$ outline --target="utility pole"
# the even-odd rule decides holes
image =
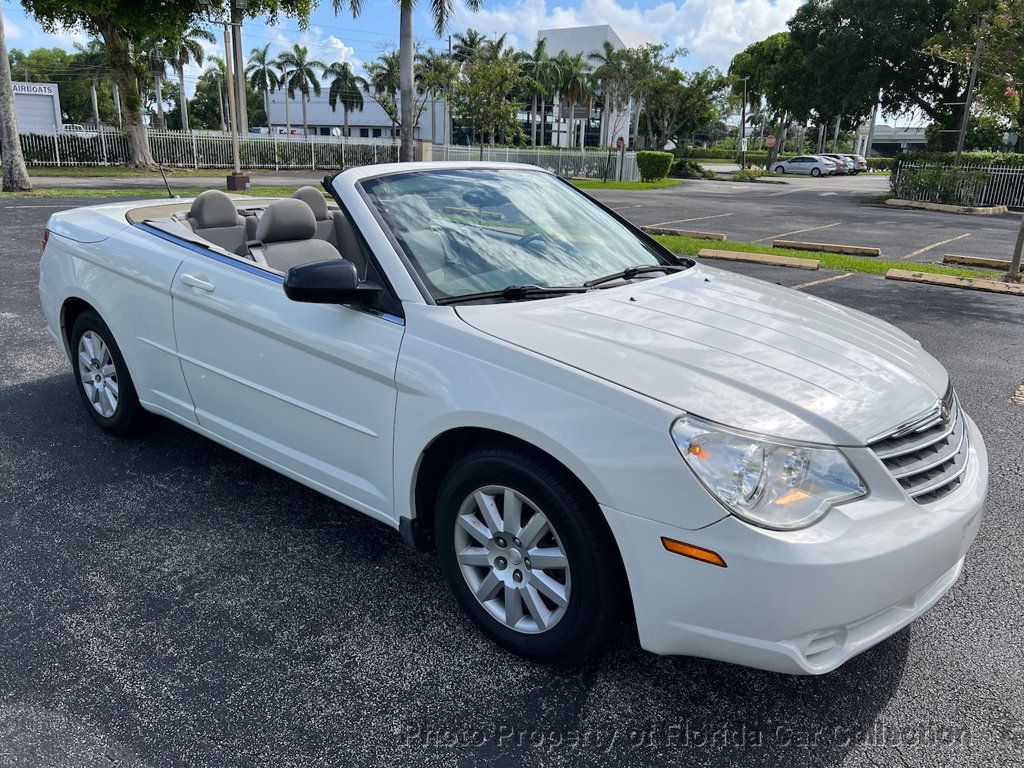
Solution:
[[[453,127],[452,122],[453,118],[450,105],[453,93],[452,69],[449,69],[449,77],[447,93],[444,106],[444,130],[446,133],[444,144],[449,146],[452,142],[452,137]],[[452,37],[449,33],[448,38],[448,50],[449,66],[454,62],[453,57]]]
[[[241,175],[240,160],[240,152],[238,128],[236,96],[234,80],[230,30],[231,26],[230,21],[223,21],[225,52],[225,66],[227,83],[228,107],[233,158],[233,173],[227,177],[227,189],[233,191],[246,191],[249,186],[249,177]]]
[[[740,140],[741,156],[741,169],[747,168],[747,145],[746,130],[747,108],[747,89],[749,77],[743,77],[743,101],[741,111]]]
[[[972,105],[978,70],[978,65],[983,49],[983,35],[986,24],[983,19],[978,28],[976,47],[972,63],[967,91],[963,108],[957,140],[954,162],[954,167],[959,167],[961,163],[961,158],[964,147],[969,120],[970,109]]]
[[[236,98],[236,104],[238,111],[238,129],[241,134],[248,134],[247,95],[246,83],[244,74],[245,68],[244,55],[242,39],[242,26],[244,11],[249,7],[249,0],[231,0],[230,6],[231,10],[232,48],[234,56],[234,63]]]

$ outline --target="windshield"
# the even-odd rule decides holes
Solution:
[[[456,169],[404,173],[366,180],[361,185],[436,300],[505,289],[511,286],[575,286],[634,266],[685,264],[640,241],[630,230],[583,195],[548,173],[527,170],[485,169]]]

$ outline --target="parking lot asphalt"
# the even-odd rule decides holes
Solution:
[[[888,192],[888,176],[860,175],[851,177],[816,178],[787,176],[784,184],[713,181],[687,181],[675,187],[640,192],[588,190],[590,194],[635,224],[724,233],[730,240],[770,245],[776,238],[881,248],[882,258],[912,262],[940,262],[946,253],[1009,259],[1020,223],[1020,215],[982,216],[894,208],[879,201]]]
[[[648,655],[626,631],[604,658],[583,668],[557,671],[520,661],[487,642],[459,612],[431,555],[413,553],[391,530],[176,425],[158,419],[143,438],[119,441],[98,431],[80,405],[68,363],[46,334],[36,292],[39,235],[54,207],[88,202],[48,200],[0,204],[0,531],[0,766],[189,766],[605,766],[1020,766],[1024,739],[1024,591],[1021,580],[1024,551],[1024,408],[1009,401],[1024,376],[1024,303],[1018,298],[891,282],[865,275],[804,287],[805,292],[880,315],[912,334],[948,368],[963,402],[986,436],[992,484],[988,512],[959,583],[930,612],[888,640],[823,677],[791,677],[696,659]],[[793,286],[832,275],[738,264],[737,271]]]

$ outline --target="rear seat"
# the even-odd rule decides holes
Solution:
[[[246,219],[238,214],[234,201],[226,194],[217,190],[207,190],[195,198],[187,215],[181,223],[203,238],[239,256],[248,257]]]

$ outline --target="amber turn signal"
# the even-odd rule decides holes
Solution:
[[[666,537],[661,537],[661,541],[664,547],[667,551],[714,565],[725,568],[727,565],[723,558],[715,552],[707,549]]]

